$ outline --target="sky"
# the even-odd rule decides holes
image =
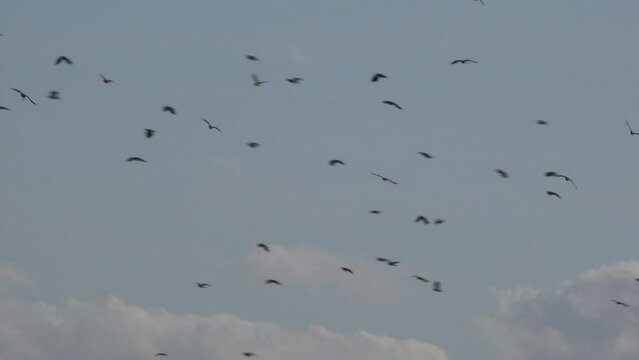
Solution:
[[[471,0],[431,1],[277,1],[61,0],[57,2],[5,0],[0,5],[0,104],[0,117],[0,360],[149,358],[161,351],[173,358],[234,360],[251,350],[264,360],[358,359],[605,359],[622,360],[639,357],[639,262],[635,228],[639,212],[639,167],[636,160],[639,138],[629,134],[626,120],[639,132],[638,73],[636,67],[639,2],[633,1],[487,1],[485,6]],[[443,282],[442,294],[411,277],[415,274]],[[446,219],[442,225],[414,223],[416,215]],[[543,175],[547,170],[569,175],[578,186]],[[401,261],[396,268],[374,261],[379,256]],[[21,100],[12,87],[26,92],[38,105]],[[59,55],[70,57],[73,65],[53,65]],[[389,77],[373,84],[369,78],[379,71]],[[452,60],[469,58],[479,63],[450,65]],[[269,82],[253,87],[252,73]],[[393,179],[397,186],[376,178],[371,171]],[[50,90],[60,91],[60,101],[46,98]],[[265,286],[265,279],[279,279],[283,286]],[[130,156],[141,156],[147,163],[125,162]],[[305,79],[297,86],[284,80],[295,76]],[[144,138],[144,128],[157,130],[154,138]],[[382,104],[383,99],[397,102],[404,110]],[[345,166],[328,166],[330,159],[341,159]],[[199,290],[194,282],[210,282],[211,287]],[[164,105],[174,106],[176,115],[161,111]],[[203,117],[223,131],[208,130]],[[257,242],[269,244],[271,253],[256,247]],[[494,169],[507,170],[509,178],[501,178]],[[116,81],[104,85],[98,73]],[[562,199],[546,196],[548,190],[558,192]],[[610,302],[613,298],[629,304],[627,308]],[[248,53],[261,61],[245,60]]]

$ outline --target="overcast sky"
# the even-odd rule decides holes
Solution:
[[[639,355],[639,270],[636,224],[639,217],[639,136],[630,136],[625,120],[639,132],[637,1],[522,1],[486,0],[486,7],[471,0],[428,1],[334,0],[216,1],[186,0],[36,1],[8,0],[0,3],[0,105],[12,109],[0,112],[0,340],[0,359],[146,359],[161,351],[174,358],[241,360],[243,351],[254,351],[263,360],[366,359],[532,359],[636,359]],[[443,283],[442,294],[411,277],[414,273]],[[441,225],[413,223],[416,215],[447,220]],[[578,188],[561,179],[543,177],[550,170],[571,176]],[[400,261],[396,268],[374,261],[378,255]],[[12,87],[28,93],[38,105],[21,100]],[[71,58],[73,65],[53,65],[60,54]],[[369,77],[378,71],[389,77],[373,84]],[[479,63],[450,65],[451,60],[468,58]],[[380,181],[371,171],[394,179],[398,185]],[[252,86],[252,72],[269,83]],[[631,306],[625,309],[608,301],[617,297]],[[142,156],[148,163],[125,162],[129,156]],[[283,287],[264,285],[268,278],[281,280]],[[50,90],[60,91],[60,101],[46,98]],[[176,116],[161,111],[164,104],[176,108]],[[144,128],[157,130],[155,137],[144,139]],[[254,246],[259,242],[271,245],[270,254]],[[284,80],[295,76],[305,79],[296,86]],[[346,166],[328,166],[329,159],[341,159]],[[383,99],[397,102],[404,110],[382,104]],[[209,130],[201,116],[223,131]],[[494,173],[497,168],[508,171],[507,180]],[[213,286],[199,290],[194,282],[208,282]],[[561,200],[544,194],[547,189],[561,194]],[[256,63],[243,58],[249,53],[260,58]],[[116,81],[104,85],[98,73]]]

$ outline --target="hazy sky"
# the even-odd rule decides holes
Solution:
[[[0,320],[0,360],[149,358],[162,350],[174,358],[242,360],[241,351],[255,351],[262,360],[361,359],[543,359],[636,359],[639,355],[639,268],[636,229],[639,216],[639,136],[629,136],[626,120],[639,132],[638,1],[486,1],[486,7],[471,0],[428,1],[332,0],[315,1],[9,0],[0,3],[0,104],[12,110],[0,112]],[[412,273],[443,282],[443,294],[409,277]],[[417,214],[447,220],[443,225],[414,224]],[[578,186],[542,175],[550,169],[570,176]],[[401,261],[397,268],[375,262],[377,255]],[[20,100],[12,86],[29,94],[38,106]],[[53,66],[58,55],[67,55],[75,64]],[[380,173],[400,183],[396,187],[369,174]],[[476,59],[479,64],[449,65],[458,58]],[[252,86],[252,72],[269,82],[259,87]],[[199,117],[205,117],[224,132],[210,131]],[[389,78],[373,84],[369,77],[379,71]],[[280,279],[284,287],[265,286],[266,278]],[[388,98],[403,106],[401,111],[380,103]],[[254,247],[258,241],[272,245],[271,254]],[[128,156],[142,156],[148,163],[126,163]],[[49,90],[60,90],[61,101],[47,99]],[[177,108],[176,116],[160,111],[165,104]],[[305,79],[297,86],[284,80],[295,75]],[[145,140],[143,129],[154,128],[157,136]],[[613,305],[610,298],[622,298],[630,308]],[[329,159],[342,159],[347,165],[328,167]],[[503,180],[493,170],[505,169],[511,176]],[[212,283],[208,289],[196,289],[195,281]],[[98,72],[116,81],[103,85]],[[563,199],[548,197],[545,190],[557,191]],[[246,53],[260,57],[259,63],[244,59]],[[354,276],[341,272],[339,266],[352,267]],[[245,145],[254,140],[263,146],[253,150]],[[430,160],[415,154],[420,150],[434,155]]]

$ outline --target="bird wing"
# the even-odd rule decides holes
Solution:
[[[36,104],[28,95],[24,94],[24,95],[33,105],[37,105]]]
[[[207,125],[212,126],[209,121],[203,118],[200,119],[205,122]]]

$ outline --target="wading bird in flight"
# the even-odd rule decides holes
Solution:
[[[269,246],[263,243],[258,243],[257,246],[258,247],[262,248],[264,251],[269,252],[270,252],[270,250]]]
[[[203,118],[200,119],[205,122],[208,126],[209,129],[214,129],[220,132],[222,132],[222,131],[219,127],[215,126],[214,126],[207,120]]]
[[[387,77],[387,76],[381,73],[376,73],[372,76],[371,81],[373,82],[377,82],[381,79],[386,79]]]
[[[111,83],[115,83],[114,81],[105,77],[104,75],[100,74],[99,75],[102,79],[103,83],[107,84]]]
[[[265,281],[265,284],[269,284],[280,285],[281,287],[282,283],[276,280],[272,279],[269,279]]]
[[[55,64],[56,65],[60,65],[58,64],[64,63],[70,65],[74,63],[67,57],[65,56],[60,56],[56,59]]]
[[[147,161],[140,157],[130,157],[125,161],[130,162],[147,162]]]
[[[561,196],[557,193],[553,191],[546,191],[546,194],[550,196],[554,196],[560,199],[561,199]]]
[[[633,129],[631,127],[629,122],[627,121],[626,120],[626,124],[630,132],[630,135],[639,135],[639,133],[633,131]]]
[[[388,105],[393,106],[398,109],[401,110],[403,110],[403,108],[396,103],[392,101],[388,100],[385,100],[381,103]]]
[[[210,287],[211,285],[207,283],[196,283],[197,287],[199,288],[203,288]]]
[[[495,172],[499,174],[502,178],[508,178],[509,176],[507,172],[501,169],[495,169]]]
[[[257,75],[253,73],[251,76],[251,77],[253,81],[253,85],[258,87],[265,83],[269,82],[267,81],[261,81]]]
[[[149,129],[144,129],[144,133],[146,138],[150,138],[153,137],[156,131],[157,130]]]
[[[344,165],[346,164],[342,161],[337,159],[332,159],[334,160],[330,160],[329,163],[330,166],[334,166],[339,164],[340,165]]]
[[[577,189],[577,187],[573,180],[567,176],[563,175],[553,171],[549,171],[544,174],[547,177],[558,177],[562,178],[566,181],[567,181],[571,182],[573,186]]]
[[[474,63],[478,63],[477,61],[470,59],[457,59],[453,61],[449,64],[455,65],[453,64],[461,64]]]
[[[395,185],[399,184],[398,183],[388,178],[378,174],[374,173],[371,172],[372,175],[379,177],[382,181],[387,182],[389,182]]]
[[[36,103],[26,94],[20,90],[19,90],[15,88],[10,88],[15,91],[20,95],[22,100],[24,101],[26,99],[30,101],[33,105],[36,105]]]

